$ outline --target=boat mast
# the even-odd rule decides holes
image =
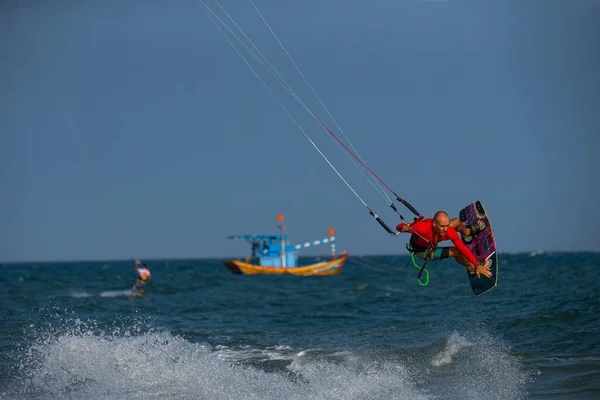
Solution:
[[[332,259],[335,260],[336,258],[335,238],[334,233],[335,233],[334,228],[329,228],[328,233],[329,237],[330,235],[331,245]]]
[[[285,246],[286,245],[284,236],[285,234],[284,215],[282,214],[277,214],[277,219],[281,224],[279,227],[281,231],[281,237],[280,241],[281,249],[281,257],[282,267],[286,267]]]

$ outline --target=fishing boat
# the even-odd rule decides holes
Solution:
[[[264,235],[260,234],[236,235],[227,237],[231,239],[246,239],[251,245],[251,254],[244,259],[232,259],[222,261],[229,271],[235,274],[244,274],[248,275],[259,274],[291,274],[301,276],[317,276],[336,275],[340,273],[348,257],[348,252],[344,251],[341,255],[336,257],[334,229],[330,228],[327,232],[329,236],[323,239],[294,245],[289,245],[288,236],[285,230],[283,214],[279,214],[276,219],[282,224],[278,227],[282,233]],[[326,243],[330,243],[332,256],[331,260],[323,261],[307,265],[298,265],[298,253],[300,249],[306,248]]]

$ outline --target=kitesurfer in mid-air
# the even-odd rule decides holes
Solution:
[[[484,221],[479,221],[466,228],[458,218],[450,219],[447,213],[443,211],[438,211],[433,218],[422,219],[411,223],[402,222],[395,228],[400,232],[412,233],[407,249],[418,257],[425,260],[440,260],[451,257],[466,267],[470,274],[476,274],[478,278],[482,275],[488,277],[492,276],[488,260],[478,260],[460,238],[458,232],[466,239],[476,236],[486,228]],[[451,240],[455,247],[438,247],[438,243],[447,240]]]

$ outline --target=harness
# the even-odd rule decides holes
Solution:
[[[426,247],[423,246],[418,244],[415,238],[415,233],[413,233],[410,237],[410,241],[406,244],[407,250],[411,251],[415,253],[422,253],[428,251],[432,245],[430,245]]]
[[[429,282],[429,271],[425,268],[434,257],[434,252],[437,247],[437,243],[432,243],[416,232],[412,230],[412,224],[409,224],[409,232],[411,232],[411,236],[409,241],[406,245],[406,248],[410,255],[413,266],[420,270],[417,279],[420,286],[427,286]],[[425,260],[424,264],[421,266],[416,262],[415,257],[416,254],[421,254],[426,255],[426,257],[416,256]],[[419,236],[423,240],[430,244],[426,247],[417,243],[415,236]],[[425,283],[420,280],[422,273],[425,272]]]

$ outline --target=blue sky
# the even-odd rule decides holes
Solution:
[[[221,257],[246,255],[247,243],[228,241],[226,235],[276,232],[276,215],[283,212],[292,243],[324,238],[329,227],[336,228],[338,250],[347,249],[353,254],[403,254],[407,236],[389,236],[322,158],[233,49],[196,1],[68,1],[26,2],[14,1],[0,5],[0,261],[154,258]],[[599,250],[598,129],[600,122],[600,1],[384,1],[362,0],[290,1],[254,0],[257,7],[368,166],[397,193],[428,217],[441,208],[455,215],[465,205],[479,198],[490,215],[500,251],[561,250]],[[393,227],[400,220],[317,122],[255,62],[253,66],[305,131],[367,204]],[[221,1],[224,8],[310,108],[337,135],[338,131],[249,1]],[[209,7],[225,19],[217,3],[205,1]],[[309,250],[302,254],[327,254],[327,248]]]

